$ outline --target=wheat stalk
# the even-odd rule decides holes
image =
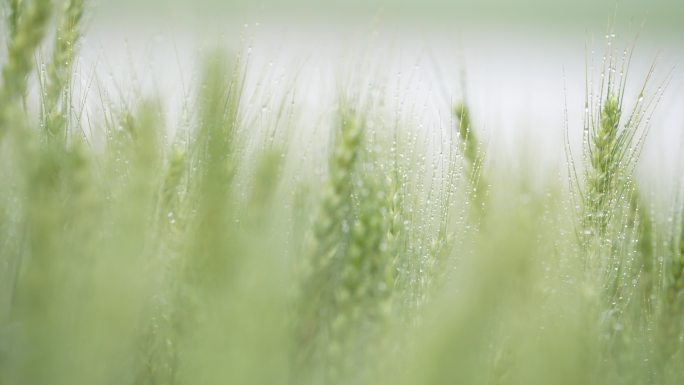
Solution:
[[[2,70],[2,87],[0,91],[0,137],[9,130],[9,126],[17,113],[18,103],[25,96],[27,88],[27,79],[33,68],[33,55],[43,39],[52,9],[51,0],[33,0],[30,4],[25,5],[21,17],[17,18],[16,31],[9,42],[7,62]]]
[[[47,68],[46,89],[44,93],[44,101],[45,117],[43,123],[49,142],[63,143],[66,135],[66,111],[68,111],[70,101],[67,94],[70,87],[73,63],[76,58],[77,47],[81,34],[81,22],[84,11],[84,0],[68,0],[64,4],[60,25],[57,29],[52,59]]]

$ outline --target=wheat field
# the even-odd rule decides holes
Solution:
[[[566,100],[553,107],[553,136],[510,130],[504,146],[496,145],[496,120],[483,115],[479,99],[427,87],[410,98],[375,52],[350,58],[350,65],[305,88],[296,85],[297,72],[278,76],[278,66],[259,64],[248,36],[235,51],[216,44],[200,51],[187,78],[166,85],[184,95],[176,101],[159,87],[146,90],[89,71],[79,50],[87,44],[91,6],[87,0],[5,0],[3,6],[0,100],[0,385],[149,384],[374,384],[438,385],[451,384],[680,384],[684,382],[684,197],[679,144],[671,139],[672,162],[643,161],[662,116],[678,117],[677,69],[638,58],[641,41],[612,32],[570,54],[581,66],[580,103],[569,102],[561,68],[556,95]],[[445,106],[404,102],[436,95]],[[477,68],[450,69],[465,83]],[[549,112],[538,106],[530,109],[530,121]],[[154,82],[155,65],[137,83]],[[648,174],[655,174],[668,183],[648,183]],[[95,66],[110,71],[106,59]],[[109,60],[118,52],[104,47]]]

